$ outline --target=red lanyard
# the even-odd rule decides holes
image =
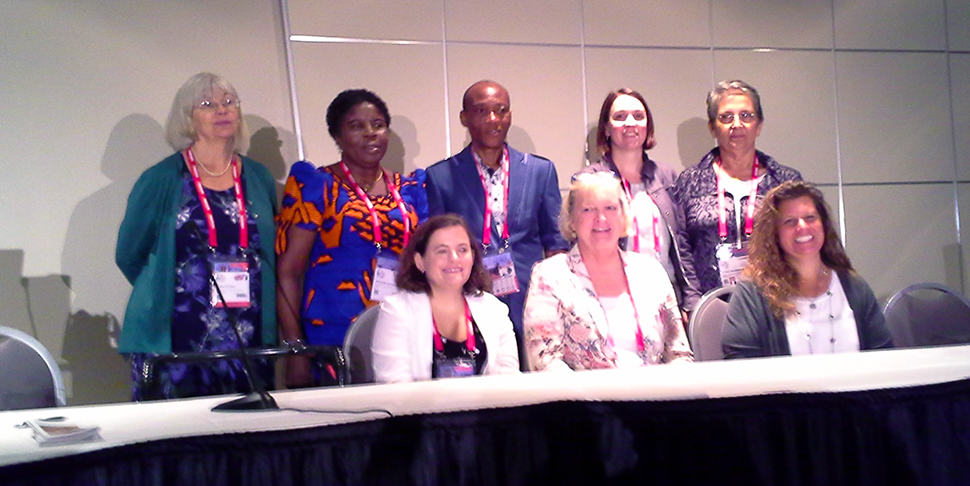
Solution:
[[[465,311],[465,322],[467,327],[465,344],[468,351],[473,354],[476,348],[476,342],[473,329],[471,312],[466,299],[464,303]],[[437,323],[432,315],[432,319],[434,331],[434,346],[436,351],[443,352],[443,341],[438,329]]]
[[[636,326],[636,335],[637,351],[642,353],[645,349],[645,346],[643,334],[636,305],[631,292],[629,282],[626,271],[625,264],[621,258],[621,262],[623,265],[623,270],[624,280],[627,292],[634,315]],[[612,335],[608,336],[608,340],[611,346],[614,346]]]
[[[661,250],[659,231],[659,221],[656,211],[652,214],[654,245],[655,253],[659,255]],[[633,217],[634,234],[633,239],[633,251],[639,253],[640,251],[638,218],[634,212]],[[629,202],[632,213],[633,196],[630,184],[626,179],[621,176],[621,180]],[[659,213],[659,208],[653,198],[647,194],[650,198]]]
[[[208,245],[213,249],[218,247],[217,232],[212,209],[207,199],[199,174],[195,157],[190,147],[186,149],[185,155],[197,194],[200,200],[205,217],[208,230]],[[235,194],[239,211],[239,246],[243,249],[248,248],[248,226],[246,205],[244,199],[239,167],[234,155],[231,161]]]
[[[757,174],[759,166],[757,155],[755,155],[753,163],[751,181],[751,190],[746,211],[744,233],[746,235],[750,235],[753,230],[753,216],[756,203],[758,182],[757,178]],[[721,161],[719,157],[716,162],[719,169],[717,172],[717,190],[719,213],[719,235],[722,240],[726,239],[728,235],[726,220],[725,195],[722,180],[724,176]]]
[[[473,152],[476,162],[476,167],[479,173],[485,197],[482,237],[482,246],[487,249],[491,242],[491,224],[492,214],[489,202],[489,190],[485,175],[480,157]],[[503,172],[503,189],[504,197],[503,201],[504,217],[502,237],[507,245],[509,239],[508,214],[509,186],[509,155],[508,148],[504,147],[503,158],[501,164],[501,168]]]
[[[339,164],[347,180],[359,198],[365,202],[372,222],[374,241],[379,250],[383,242],[380,219],[374,206],[366,192],[361,188],[352,175],[345,163],[341,160]],[[403,246],[407,247],[411,230],[411,223],[408,210],[397,187],[389,178],[386,172],[381,168],[382,176],[388,189],[399,208],[402,215],[404,226]]]

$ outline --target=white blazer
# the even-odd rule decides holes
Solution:
[[[382,302],[371,346],[375,381],[379,383],[407,382],[431,379],[433,350],[433,327],[430,301],[427,294],[401,291],[388,297]],[[487,357],[483,375],[519,373],[518,352],[512,324],[509,318],[507,306],[488,292],[478,296],[466,296],[470,311],[486,344]]]

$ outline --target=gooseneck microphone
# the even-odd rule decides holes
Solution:
[[[255,375],[252,365],[242,339],[237,317],[230,312],[230,308],[227,304],[220,287],[213,274],[211,264],[207,262],[206,273],[209,281],[214,287],[225,312],[227,320],[230,324],[236,337],[238,349],[242,358],[244,375],[246,376],[251,391],[243,396],[220,404],[212,408],[213,411],[245,411],[278,410],[278,405]],[[184,223],[203,245],[207,240],[202,234],[198,226],[193,220],[190,219]]]

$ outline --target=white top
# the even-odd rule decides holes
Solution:
[[[424,293],[402,291],[388,297],[382,302],[371,345],[375,381],[379,383],[406,382],[431,379],[433,354],[433,324],[429,296]],[[479,296],[465,296],[472,316],[486,344],[487,356],[483,375],[519,373],[518,351],[512,324],[509,318],[507,306],[491,294],[484,293]]]
[[[607,334],[613,345],[613,349],[617,355],[616,368],[635,367],[643,366],[643,360],[637,353],[635,313],[628,293],[623,292],[620,296],[610,297],[598,297],[606,316]]]
[[[836,353],[859,351],[859,338],[854,315],[845,295],[839,278],[833,274],[828,289],[822,295],[812,298],[798,297],[794,298],[796,313],[785,318],[787,336],[792,355]]]
[[[633,229],[639,233],[639,253],[654,255],[662,265],[667,273],[669,280],[674,281],[674,268],[669,256],[670,254],[671,239],[659,209],[646,190],[646,185],[642,183],[630,184],[631,193],[633,196],[630,202],[631,213],[637,217],[637,227]],[[654,227],[653,222],[656,217],[658,223],[656,229],[660,244],[659,253],[655,250],[654,239]],[[634,250],[631,237],[626,247],[629,252]]]
[[[733,198],[735,213],[735,223],[738,230],[739,240],[744,231],[743,220],[745,213],[746,206],[742,206],[742,198],[750,196],[752,185],[758,185],[764,177],[764,174],[752,180],[741,180],[733,177],[722,171],[721,174],[722,177],[721,182],[725,192],[731,194]]]
[[[499,235],[503,233],[506,216],[505,200],[504,196],[505,172],[502,167],[509,163],[504,154],[497,169],[492,169],[484,165],[477,153],[472,151],[479,173],[484,175],[486,187],[487,187],[486,202],[492,214],[492,221]],[[499,242],[499,244],[504,244],[504,242]]]

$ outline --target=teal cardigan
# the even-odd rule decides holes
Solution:
[[[184,202],[182,198],[183,173],[187,172],[181,153],[177,152],[145,171],[136,182],[129,197],[125,215],[119,230],[115,259],[116,263],[133,287],[126,309],[118,350],[123,353],[171,353],[171,326],[174,301],[175,271],[175,229],[176,215]],[[256,220],[261,243],[260,254],[260,271],[262,287],[262,344],[273,345],[277,342],[275,292],[274,217],[277,211],[275,181],[263,164],[242,156],[244,186],[247,209]]]

